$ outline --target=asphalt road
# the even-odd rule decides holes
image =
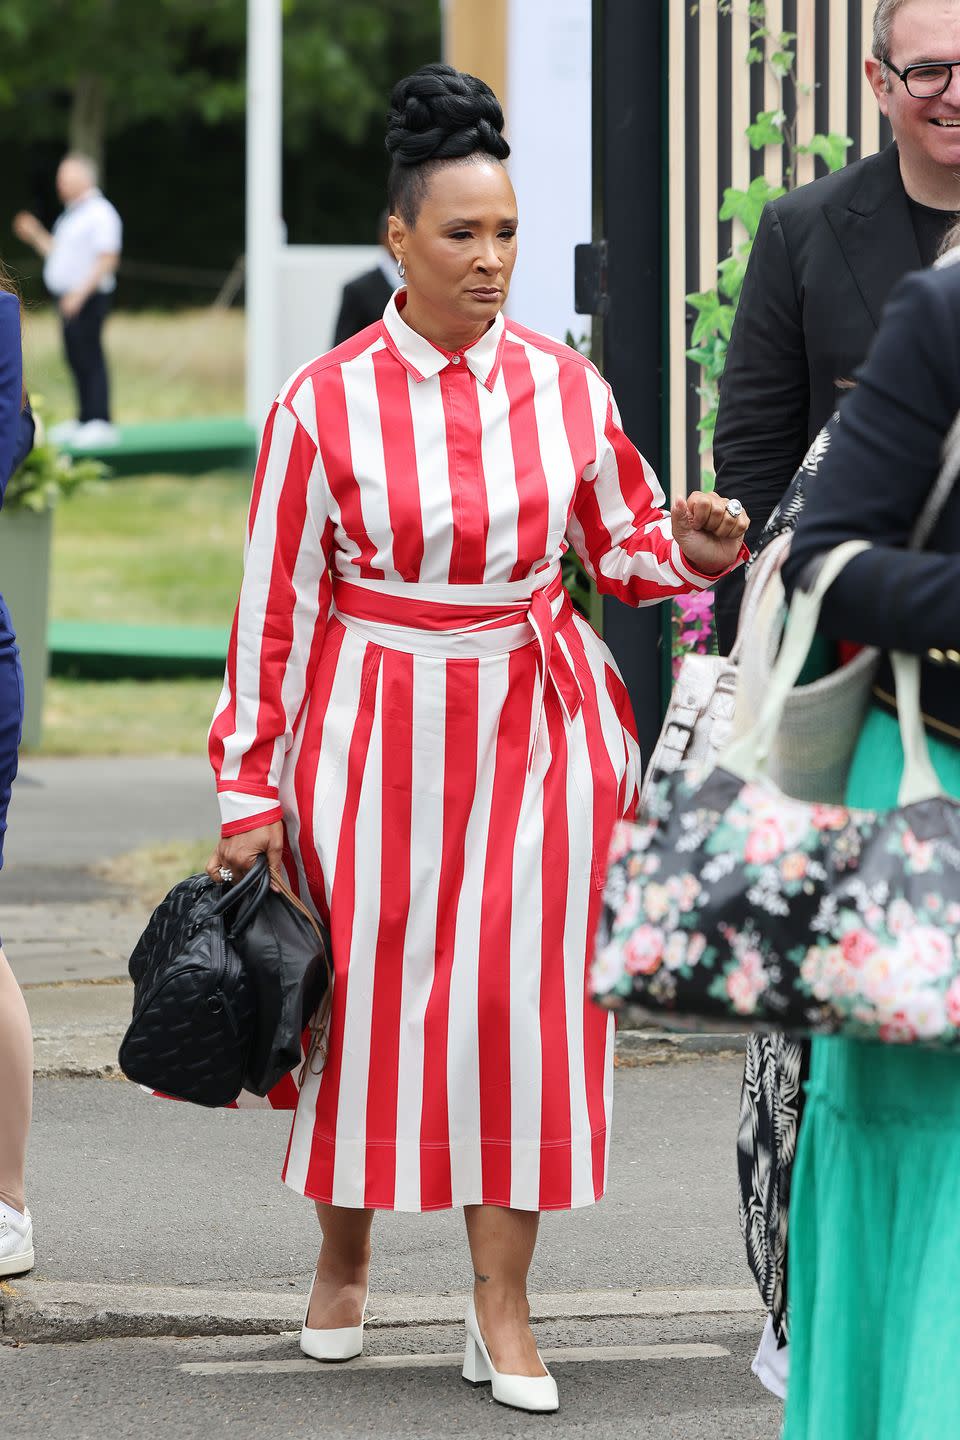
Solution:
[[[416,1437],[427,1440],[497,1436],[606,1440],[776,1440],[782,1408],[748,1374],[755,1337],[718,1319],[716,1328],[689,1336],[635,1323],[540,1326],[537,1336],[559,1384],[562,1410],[555,1416],[528,1416],[493,1405],[487,1388],[473,1390],[459,1378],[463,1330],[450,1327],[368,1333],[364,1366],[321,1366],[300,1360],[295,1337],[103,1342],[69,1346],[40,1345],[0,1350],[4,1440],[216,1440],[293,1440]],[[648,1358],[572,1360],[548,1357],[554,1348],[656,1346],[677,1342],[701,1348],[682,1358],[649,1348]],[[401,1356],[396,1368],[372,1367],[367,1357]],[[183,1367],[214,1364],[218,1373],[205,1373]],[[447,1357],[429,1366],[423,1356]]]

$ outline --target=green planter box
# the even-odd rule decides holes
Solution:
[[[0,510],[0,590],[10,611],[20,650],[24,675],[25,703],[23,743],[30,748],[38,747],[41,737],[44,687],[48,669],[47,622],[53,510],[47,510],[39,513],[18,508]]]

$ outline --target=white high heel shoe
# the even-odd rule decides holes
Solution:
[[[532,1377],[501,1374],[494,1368],[479,1328],[472,1296],[468,1305],[466,1320],[467,1339],[462,1376],[474,1386],[491,1383],[493,1400],[507,1406],[529,1412],[553,1412],[559,1410],[559,1400],[556,1382],[549,1372],[539,1377]]]
[[[355,1326],[330,1329],[312,1328],[307,1327],[312,1291],[311,1287],[299,1340],[300,1350],[310,1358],[325,1362],[343,1362],[362,1355],[363,1337],[366,1309],[369,1292],[365,1295],[360,1323]]]

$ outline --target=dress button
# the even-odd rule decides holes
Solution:
[[[452,364],[459,364],[462,358],[458,355],[454,355],[452,358]]]
[[[947,662],[953,665],[960,665],[960,653],[955,649],[948,649],[946,652],[946,656]]]
[[[943,665],[946,658],[944,652],[938,648],[930,648],[927,652],[927,656],[934,664]]]

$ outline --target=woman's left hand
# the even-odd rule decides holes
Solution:
[[[715,493],[693,492],[684,499],[678,496],[670,509],[673,536],[685,558],[693,568],[703,574],[719,576],[736,563],[749,522],[748,513],[741,508],[739,514],[730,514],[727,500]]]

